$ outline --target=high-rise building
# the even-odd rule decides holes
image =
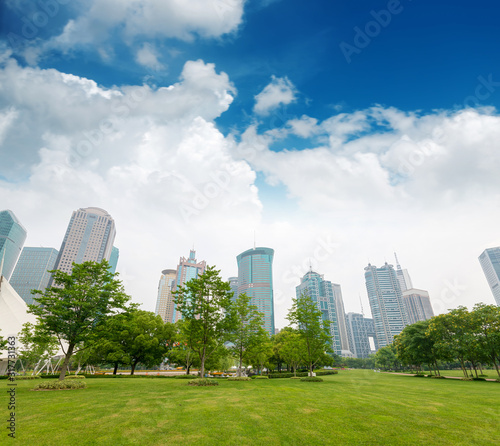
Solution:
[[[178,287],[187,283],[192,279],[196,279],[200,275],[204,273],[206,268],[206,261],[197,262],[196,257],[196,251],[191,250],[188,258],[181,257],[176,272],[176,277],[172,291],[176,291]],[[182,319],[182,314],[177,309],[175,303],[173,303],[172,323]]]
[[[272,267],[274,252],[272,248],[258,247],[245,251],[237,256],[238,272],[238,294],[246,293],[251,299],[250,303],[256,306],[259,312],[263,313],[264,317],[264,328],[271,335],[275,333],[274,312],[274,299],[273,290]]]
[[[110,270],[113,273],[117,272],[116,271],[118,261],[119,257],[119,249],[114,246],[113,246],[109,260]]]
[[[423,321],[432,318],[434,314],[430,300],[429,294],[426,290],[413,289],[409,289],[402,292],[402,297],[409,324],[415,323],[419,321]]]
[[[2,268],[0,272],[0,276],[4,276],[8,281],[10,279],[22,250],[27,234],[26,230],[11,210],[5,210],[0,212],[0,264]]]
[[[164,322],[172,322],[174,311],[174,304],[172,292],[175,286],[177,271],[172,269],[167,269],[162,271],[158,287],[158,291],[156,309],[155,314],[160,315]]]
[[[332,284],[335,297],[335,303],[337,319],[341,344],[342,356],[346,355],[350,356],[351,351],[349,338],[345,321],[345,311],[344,307],[342,294],[340,285],[334,283]]]
[[[324,279],[324,276],[312,271],[308,271],[301,280],[301,284],[296,287],[296,296],[307,295],[316,303],[318,309],[322,314],[322,320],[330,322],[330,335],[332,339],[332,346],[334,351],[337,355],[341,355],[343,350],[349,351],[349,345],[345,328],[345,322],[342,323],[345,333],[345,339],[342,339],[340,331],[340,318],[344,319],[343,307],[343,303],[338,304],[336,300],[342,300],[340,285],[335,284],[337,289],[335,291],[333,282]],[[338,307],[341,307],[342,314],[338,313]],[[346,348],[343,349],[343,343]]]
[[[58,253],[57,249],[51,248],[24,247],[10,281],[11,286],[15,289],[19,296],[28,304],[33,304],[33,298],[36,297],[31,294],[31,290],[36,289],[43,292],[48,286],[51,276],[48,271],[53,270],[54,268]]]
[[[349,312],[346,316],[347,329],[350,340],[350,346],[352,352],[356,358],[367,358],[370,354],[378,349],[378,346],[373,319],[364,317],[364,314]]]
[[[379,348],[383,347],[392,343],[394,336],[399,334],[408,323],[407,317],[402,298],[402,294],[399,281],[392,265],[385,263],[383,267],[378,268],[370,264],[365,268],[365,281],[372,314],[374,320],[376,336],[378,341]]]
[[[74,211],[69,224],[56,261],[55,269],[65,272],[71,273],[72,269],[72,263],[80,264],[86,261],[91,261],[100,262],[104,259],[109,261],[111,256],[114,241],[116,233],[115,224],[113,219],[105,210],[94,207],[89,207]]]
[[[398,281],[400,285],[401,292],[404,292],[405,290],[412,289],[413,287],[411,279],[407,269],[402,269],[401,265],[399,263],[396,253],[394,253],[396,261],[397,267],[396,273]]]
[[[238,295],[238,277],[229,277],[228,280],[230,286],[233,293],[232,300],[234,301],[237,299]]]
[[[489,285],[495,299],[496,305],[500,306],[500,247],[486,249],[479,257],[480,263]]]

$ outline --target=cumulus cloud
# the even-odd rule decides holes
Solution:
[[[69,49],[76,46],[94,44],[104,44],[112,32],[119,32],[122,38],[131,44],[135,39],[147,37],[160,38],[174,38],[190,41],[197,36],[204,38],[216,38],[236,31],[242,20],[245,0],[192,0],[188,2],[173,0],[158,1],[154,0],[147,0],[139,2],[135,0],[94,0],[89,2],[80,1],[80,6],[83,12],[75,19],[69,21],[60,35],[53,38],[51,44],[62,49]]]
[[[136,62],[143,66],[152,70],[156,71],[164,69],[164,65],[159,62],[157,50],[154,47],[154,46],[148,43],[144,43],[140,49],[136,53]]]
[[[281,105],[288,105],[296,100],[296,90],[292,82],[287,77],[279,78],[273,76],[271,81],[260,93],[255,96],[254,112],[262,116],[269,115],[270,112]]]

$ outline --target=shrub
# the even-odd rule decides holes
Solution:
[[[478,376],[481,377],[486,378],[489,376],[485,374],[479,374]]]
[[[188,384],[188,385],[195,386],[215,386],[219,385],[218,381],[212,379],[204,378],[198,378],[191,380]]]
[[[461,380],[464,381],[473,381],[473,378],[468,377],[466,378],[467,377],[462,377]]]
[[[42,377],[33,375],[30,375],[26,376],[15,376],[15,380],[27,380],[42,379],[40,378]]]
[[[198,377],[195,375],[177,375],[176,374],[175,379],[195,379]]]
[[[300,379],[300,380],[306,382],[323,382],[323,379],[318,377],[305,377]]]
[[[287,373],[274,373],[267,375],[268,377],[272,379],[277,378],[289,378],[294,376],[294,374],[290,372],[285,372]],[[304,377],[308,376],[308,372],[297,372],[296,375],[298,377]]]
[[[473,377],[472,380],[477,381],[486,381],[486,379],[481,377]]]
[[[87,378],[83,375],[69,375],[65,376],[65,379],[83,379]]]
[[[321,376],[328,375],[338,374],[338,371],[336,370],[328,370],[326,371],[317,371],[316,374],[317,376]]]
[[[252,379],[269,379],[269,376],[265,375],[256,375],[252,376]]]
[[[289,378],[292,379],[299,379],[299,380],[304,378],[298,377],[293,376]]]
[[[435,376],[431,376],[431,378],[436,379],[446,379],[446,377],[444,376],[439,376],[433,375]]]
[[[250,381],[253,379],[249,377],[240,376],[242,377],[230,377],[226,380],[229,381]]]
[[[497,378],[495,381],[500,383],[500,378]]]
[[[79,389],[86,388],[86,383],[83,381],[74,380],[68,381],[60,381],[43,381],[36,385],[33,390],[58,390],[75,389]]]

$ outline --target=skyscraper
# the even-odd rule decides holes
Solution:
[[[204,273],[206,268],[206,261],[197,262],[195,250],[190,250],[189,258],[181,257],[179,261],[179,265],[177,266],[175,282],[172,290],[175,291],[178,287],[187,283],[192,279],[196,279],[200,275]],[[177,309],[175,303],[173,303],[172,323],[182,319],[182,314]]]
[[[113,246],[109,260],[110,270],[113,273],[117,272],[116,271],[118,261],[119,257],[119,249],[114,246]]]
[[[373,350],[377,351],[378,347],[373,318],[365,318],[363,314],[350,312],[346,316],[347,331],[350,339],[350,346],[352,352],[356,358],[367,358]],[[373,343],[373,349],[370,343],[370,337]]]
[[[245,251],[237,256],[238,272],[238,294],[246,293],[251,299],[251,304],[256,306],[259,312],[264,313],[264,328],[271,335],[275,333],[274,312],[274,302],[272,272],[272,266],[274,254],[274,249],[262,247],[258,247]]]
[[[402,297],[409,324],[412,324],[421,321],[427,320],[433,317],[434,315],[430,300],[429,294],[426,290],[408,289],[402,293]]]
[[[238,295],[238,278],[236,277],[229,277],[228,280],[230,286],[233,293],[233,295],[232,300],[234,301],[237,299]]]
[[[31,294],[31,290],[36,289],[43,291],[47,288],[51,277],[49,270],[53,270],[57,258],[58,252],[55,248],[24,247],[10,281],[11,286],[15,289],[19,296],[28,304],[33,304],[33,298],[36,297]]]
[[[164,322],[172,322],[174,310],[174,304],[172,292],[175,285],[177,271],[172,269],[167,269],[162,271],[158,287],[158,291],[156,309],[155,314],[160,315]]]
[[[413,287],[411,279],[407,269],[402,269],[401,265],[399,263],[396,253],[394,253],[396,261],[397,266],[397,270],[396,272],[398,281],[400,285],[401,292],[404,292],[405,290],[412,289]]]
[[[399,281],[392,265],[386,263],[380,269],[370,264],[365,269],[365,276],[366,286],[372,314],[374,321],[376,335],[378,342],[380,348],[393,343],[393,337],[401,332],[408,322],[402,298],[402,294]]]
[[[0,265],[3,265],[0,276],[4,276],[7,280],[10,280],[12,274],[23,247],[27,234],[26,230],[11,210],[5,210],[0,212]]]
[[[318,309],[322,314],[322,320],[330,322],[330,335],[332,339],[332,346],[337,355],[342,355],[342,350],[349,351],[349,344],[344,317],[344,310],[340,285],[334,284],[330,281],[324,279],[324,276],[312,271],[305,274],[301,280],[301,284],[296,287],[296,296],[307,295],[316,303]]]
[[[104,259],[109,261],[111,256],[114,241],[116,233],[114,219],[104,210],[99,208],[92,207],[88,208],[82,208],[73,212],[72,216],[59,252],[55,267],[55,269],[70,273],[72,270],[72,263],[80,264],[86,261],[91,261],[100,262]]]
[[[500,247],[486,249],[479,257],[480,263],[489,285],[495,299],[496,305],[500,306]]]

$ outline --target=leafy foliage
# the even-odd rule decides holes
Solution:
[[[55,380],[53,381],[43,381],[36,385],[33,390],[57,390],[78,389],[82,389],[88,387],[84,381],[78,380],[68,381],[64,380],[64,381]]]
[[[193,386],[217,386],[220,384],[217,380],[205,378],[196,378],[198,379],[191,380],[188,384],[188,385]]]
[[[323,382],[323,379],[318,377],[310,376],[302,378],[301,377],[300,381],[311,382]]]

